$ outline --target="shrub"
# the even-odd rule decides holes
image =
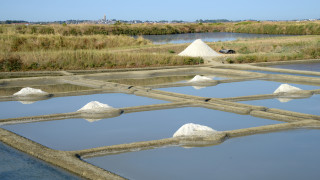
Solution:
[[[176,52],[173,50],[168,50],[169,53],[174,54]]]
[[[9,57],[1,59],[0,62],[0,70],[3,71],[17,71],[22,69],[22,66],[23,64],[20,58],[20,56],[9,56]]]

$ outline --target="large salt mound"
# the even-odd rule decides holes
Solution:
[[[273,92],[276,93],[283,93],[296,92],[302,90],[302,89],[286,84],[282,84]]]
[[[173,137],[191,136],[202,136],[211,135],[217,133],[217,131],[209,127],[201,125],[191,123],[187,123],[189,124],[186,124],[181,127],[174,133]]]
[[[97,101],[91,101],[80,109],[77,111],[92,111],[96,112],[108,110],[114,109],[114,108],[106,104],[101,103]]]
[[[24,88],[23,88],[19,91],[13,94],[15,96],[21,96],[36,95],[44,95],[49,93],[43,91],[40,89],[36,89],[28,87]]]
[[[210,57],[221,56],[220,54],[216,52],[212,49],[205,43],[200,39],[197,39],[191,44],[183,51],[179,54],[177,55],[182,56],[200,57]]]
[[[213,79],[203,76],[197,75],[192,79],[187,82],[200,82],[209,81]]]

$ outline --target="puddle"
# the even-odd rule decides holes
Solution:
[[[99,94],[79,96],[73,96],[65,97],[53,98],[46,100],[41,101],[37,101],[31,104],[23,104],[24,102],[14,101],[0,102],[0,108],[1,110],[0,115],[1,119],[20,117],[29,116],[33,116],[51,114],[72,112],[76,111],[81,108],[88,103],[92,101],[98,101],[105,104],[118,108],[134,106],[147,105],[165,103],[167,102],[165,101],[128,94],[116,93],[111,93],[109,94]]]
[[[320,130],[313,130],[303,129],[265,134],[261,134],[238,138],[230,139],[220,145],[208,147],[195,148],[169,147],[129,153],[86,159],[86,161],[90,163],[130,179],[137,179],[141,180],[148,179],[158,180],[165,179],[182,179],[186,180],[201,179],[227,179],[252,180],[257,179],[261,180],[278,179],[288,179],[293,180],[308,179],[319,180],[320,172],[318,167],[320,159],[319,153],[320,149],[319,141],[320,135]]]
[[[185,94],[205,97],[222,98],[230,97],[245,96],[263,94],[271,94],[283,83],[270,81],[254,80],[252,81],[247,81],[227,83],[222,83],[215,86],[203,87],[191,87],[193,86],[183,87],[162,88],[158,89],[160,90],[179,93]],[[318,86],[310,86],[308,85],[294,84],[291,83],[289,84],[300,88],[304,90],[320,89],[319,88]]]
[[[25,179],[30,179],[39,180],[46,179],[50,180],[63,179],[69,180],[70,179],[75,180],[79,178],[63,170],[50,165],[44,162],[12,148],[0,142],[0,180]]]
[[[241,115],[220,111],[202,108],[191,107],[189,108],[182,108],[132,113],[128,114],[123,114],[118,117],[96,121],[91,123],[83,119],[71,119],[65,120],[11,125],[1,126],[4,128],[48,147],[60,150],[77,150],[103,146],[121,144],[142,141],[154,140],[172,137],[175,132],[183,125],[187,123],[192,123],[204,125],[220,131],[238,129],[273,124],[282,122],[253,117],[248,115]]]
[[[300,70],[311,71],[315,71],[319,72],[320,70],[320,63],[306,63],[302,64],[293,64],[281,65],[267,66],[270,67],[286,69]]]
[[[309,98],[301,99],[293,99],[286,102],[288,100],[284,99],[268,99],[262,100],[246,101],[242,101],[239,103],[243,103],[253,105],[263,106],[271,108],[275,108],[280,109],[304,113],[316,115],[320,115],[320,106],[319,101],[320,103],[320,95],[314,95]]]
[[[35,86],[29,86],[29,87],[37,89],[41,89],[43,91],[50,93],[68,92],[72,91],[76,91],[87,90],[92,89],[92,88],[81,86],[74,85],[70,84],[59,84],[55,85],[51,85]],[[21,89],[25,87],[16,87],[12,88],[0,88],[0,96],[8,96],[12,95],[17,92],[21,90]]]

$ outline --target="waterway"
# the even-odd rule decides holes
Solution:
[[[166,44],[170,43],[173,44],[190,43],[197,39],[202,39],[203,41],[210,42],[227,41],[231,41],[239,39],[258,38],[276,37],[283,36],[287,36],[285,35],[280,35],[260,34],[256,34],[238,33],[218,32],[213,32],[209,33],[195,33],[179,34],[159,35],[143,35],[142,37],[146,39],[150,40],[155,44]]]

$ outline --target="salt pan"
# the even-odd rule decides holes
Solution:
[[[276,93],[283,93],[296,92],[302,90],[302,89],[286,84],[282,84],[273,92]]]
[[[114,108],[106,104],[101,103],[97,101],[91,101],[80,109],[77,111],[92,111],[96,112],[108,110],[114,109]]]
[[[40,89],[36,89],[28,87],[24,88],[23,88],[19,91],[13,94],[15,96],[22,96],[37,95],[44,95],[49,93],[43,91]]]
[[[187,124],[186,124],[181,127],[174,133],[173,137],[193,136],[205,136],[215,134],[219,131],[217,131],[209,127],[197,124],[189,123]]]
[[[197,39],[191,44],[183,51],[179,54],[177,55],[182,56],[200,57],[210,57],[221,56],[220,54],[216,52],[212,49],[205,43],[200,39]]]

